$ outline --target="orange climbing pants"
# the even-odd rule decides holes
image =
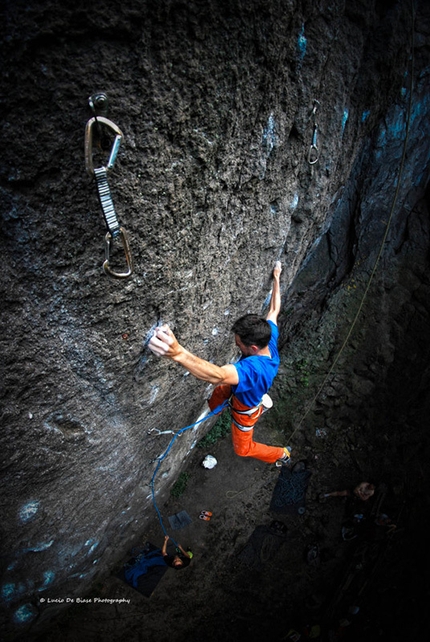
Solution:
[[[231,430],[232,434],[232,440],[234,451],[238,456],[245,457],[251,457],[269,463],[274,463],[283,457],[284,451],[282,447],[270,446],[253,441],[253,427],[257,422],[264,410],[263,406],[259,406],[252,414],[240,414],[252,410],[240,402],[232,393],[230,385],[223,384],[216,387],[211,397],[208,402],[211,410],[213,411],[226,400],[230,399],[230,407],[232,418]]]

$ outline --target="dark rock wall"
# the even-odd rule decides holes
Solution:
[[[415,88],[416,102],[405,108],[403,126],[397,108],[388,111],[383,125],[375,131],[373,151],[369,141],[352,172],[347,188],[334,208],[330,227],[307,258],[286,294],[287,304],[281,316],[283,332],[283,366],[276,385],[280,399],[284,400],[280,419],[289,430],[301,423],[312,431],[323,426],[326,434],[334,427],[339,431],[354,423],[374,431],[376,425],[381,433],[398,431],[393,447],[404,441],[415,441],[415,447],[425,449],[427,445],[425,417],[429,407],[428,382],[430,313],[429,242],[430,238],[429,192],[418,168],[428,166],[430,150],[419,142],[426,125],[422,118],[421,106],[428,101],[428,87],[423,94],[424,85],[418,82]],[[386,171],[396,166],[397,173],[387,184]],[[415,415],[413,435],[408,426],[407,415]],[[417,127],[408,127],[407,114],[410,110],[410,124],[417,116],[419,123]],[[383,150],[377,143],[384,139]],[[399,126],[404,136],[397,135]],[[372,439],[377,441],[377,430]]]
[[[204,409],[209,387],[147,353],[144,343],[156,322],[169,322],[186,347],[219,364],[235,356],[229,329],[237,315],[262,309],[269,292],[271,266],[280,258],[284,264],[285,311],[291,316],[284,330],[323,310],[332,291],[338,291],[358,263],[369,271],[383,234],[400,164],[411,86],[413,90],[410,137],[401,188],[387,241],[395,257],[403,246],[414,255],[413,237],[419,239],[424,273],[428,248],[427,210],[421,206],[422,219],[414,216],[428,179],[428,52],[429,22],[425,2],[319,1],[132,1],[92,3],[4,2],[2,94],[3,132],[1,167],[2,352],[3,572],[2,593],[11,621],[28,623],[36,616],[39,596],[79,593],[123,553],[153,515],[149,484],[154,468],[150,461],[161,453],[167,442],[147,433],[150,428],[179,429],[195,420]],[[124,140],[109,181],[118,217],[128,232],[136,271],[129,280],[113,280],[102,271],[105,228],[93,181],[86,175],[83,150],[85,124],[91,116],[87,98],[96,91],[105,91],[110,101],[108,115],[124,132]],[[198,435],[194,429],[182,437],[159,477],[158,489],[169,488]],[[308,155],[316,122],[319,161],[310,166]],[[324,358],[330,357],[331,340],[324,341]],[[317,277],[309,268],[318,256]]]

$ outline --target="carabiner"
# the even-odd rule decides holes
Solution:
[[[89,98],[89,104],[95,115],[87,122],[85,130],[85,162],[86,170],[90,176],[95,178],[96,185],[100,203],[108,231],[105,237],[105,260],[103,264],[104,272],[112,277],[120,279],[128,278],[133,273],[133,263],[127,234],[124,228],[119,225],[111,195],[107,177],[107,172],[114,166],[123,134],[117,125],[103,116],[96,116],[96,110],[107,106],[107,98],[105,94],[97,94]],[[95,168],[93,158],[94,127],[96,127],[100,144],[102,137],[101,125],[110,130],[115,136],[110,152],[107,164]],[[124,250],[127,269],[122,272],[118,272],[111,268],[110,263],[113,241],[119,236]]]
[[[315,117],[316,112],[319,106],[320,106],[320,102],[316,99],[314,99],[314,103],[311,115],[310,117],[314,116]]]
[[[123,227],[119,227],[119,232],[117,236],[120,236],[124,251],[127,267],[127,271],[123,272],[117,272],[112,269],[109,264],[112,244],[114,238],[112,234],[108,231],[105,237],[105,260],[103,264],[103,268],[106,274],[118,279],[127,278],[133,273],[133,264],[132,257],[129,245],[127,233]]]
[[[155,428],[150,428],[147,432],[148,435],[151,435],[152,433],[156,433],[157,437],[158,435],[171,434],[176,434],[173,430],[169,430],[161,431],[159,429]]]
[[[98,126],[100,123],[106,126],[116,135],[112,146],[107,165],[105,166],[107,170],[111,169],[114,165],[123,135],[122,131],[117,126],[117,125],[108,119],[102,116],[92,117],[87,123],[85,131],[85,163],[86,169],[90,176],[94,176],[93,149],[93,140],[94,136],[93,132],[94,126]]]

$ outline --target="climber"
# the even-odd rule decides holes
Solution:
[[[180,364],[198,379],[217,385],[209,401],[209,406],[213,411],[228,399],[232,416],[232,440],[235,453],[240,456],[251,457],[281,466],[290,462],[290,451],[286,448],[266,445],[253,441],[253,428],[265,409],[263,402],[268,406],[272,405],[267,393],[277,373],[280,361],[277,346],[278,335],[277,320],[281,307],[280,285],[281,264],[278,260],[273,271],[273,284],[269,310],[265,319],[253,314],[248,314],[240,318],[234,323],[232,330],[235,334],[235,342],[242,354],[237,363],[217,366],[194,355],[180,345],[167,324],[155,329],[149,344],[151,351],[158,355],[167,357]]]

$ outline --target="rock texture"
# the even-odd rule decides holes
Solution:
[[[244,312],[263,310],[270,288],[270,270],[278,258],[284,263],[283,343],[287,354],[275,393],[287,406],[285,434],[304,409],[308,376],[326,371],[348,333],[375,265],[379,268],[355,331],[355,352],[344,351],[350,375],[332,379],[319,404],[341,393],[347,423],[367,409],[366,422],[378,421],[388,401],[387,390],[403,388],[397,377],[407,364],[411,397],[428,409],[429,241],[427,188],[429,171],[429,17],[426,2],[297,0],[180,2],[124,0],[120,5],[15,1],[3,5],[3,149],[0,174],[2,227],[2,483],[3,597],[7,630],[18,631],[37,620],[46,621],[63,605],[41,606],[40,597],[78,594],[104,574],[153,517],[149,483],[164,443],[149,429],[177,430],[195,421],[205,407],[209,387],[150,355],[144,347],[154,325],[168,321],[183,344],[208,360],[223,364],[235,355],[229,327]],[[94,184],[86,174],[83,153],[85,123],[92,116],[87,98],[97,90],[109,97],[108,117],[121,128],[125,137],[109,181],[119,219],[129,233],[135,271],[129,280],[113,280],[102,271],[105,228]],[[161,493],[173,484],[184,460],[207,424],[183,435],[160,472],[157,490]],[[308,163],[311,142],[318,147],[318,162]],[[115,244],[115,261],[122,261],[121,248]]]

